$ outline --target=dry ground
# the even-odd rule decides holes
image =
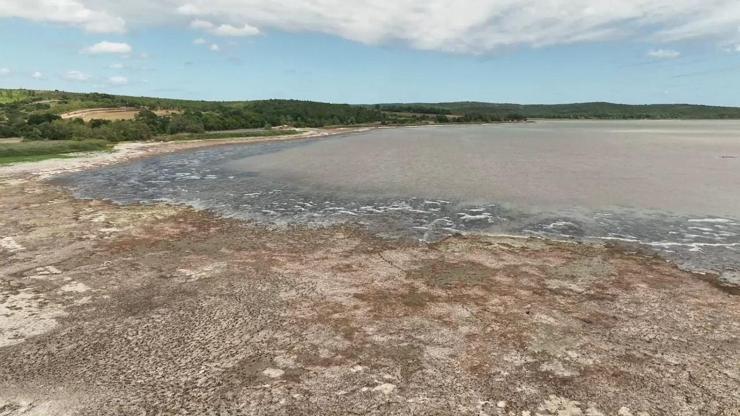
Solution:
[[[135,119],[136,115],[140,113],[141,109],[139,108],[123,107],[121,108],[94,108],[74,111],[62,114],[61,117],[64,119],[80,118],[87,122],[94,119],[114,121],[123,120],[131,120]],[[177,110],[155,110],[154,113],[160,116],[168,116],[180,112]]]
[[[250,415],[254,414],[541,415],[740,415],[740,306],[736,292],[678,269],[651,255],[607,247],[507,238],[455,237],[431,246],[378,239],[353,228],[271,230],[178,207],[160,206],[119,207],[104,202],[75,200],[62,190],[18,171],[0,180],[0,415]]]

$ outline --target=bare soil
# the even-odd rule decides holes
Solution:
[[[0,415],[317,415],[348,414],[447,415],[740,415],[740,306],[736,291],[679,269],[648,253],[635,253],[612,247],[499,237],[454,237],[433,245],[384,240],[352,227],[271,229],[167,205],[119,207],[102,201],[81,201],[40,179],[57,171],[36,166],[42,176],[28,169],[0,171],[0,278]]]
[[[132,107],[121,107],[119,108],[93,108],[74,111],[62,114],[61,117],[64,119],[80,118],[87,122],[94,119],[114,121],[125,120],[133,120],[140,113],[141,109]],[[154,110],[153,112],[160,116],[167,116],[179,113],[179,110]]]

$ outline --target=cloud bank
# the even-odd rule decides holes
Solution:
[[[122,33],[126,31],[126,23],[123,17],[114,15],[101,8],[94,8],[96,1],[70,0],[0,0],[0,17],[11,17],[27,19],[33,21],[57,23],[80,27],[90,32],[97,33]],[[91,8],[87,4],[92,4]]]
[[[740,0],[460,0],[454,2],[447,0],[284,0],[279,2],[267,0],[130,0],[123,2],[112,0],[0,0],[0,17],[13,17],[73,25],[92,32],[122,32],[129,26],[167,24],[192,25],[195,29],[217,36],[252,36],[264,31],[315,32],[333,35],[370,45],[399,42],[413,48],[461,53],[485,53],[502,48],[521,46],[533,47],[580,42],[593,42],[627,38],[663,42],[691,39],[709,39],[724,44],[735,44],[740,41]]]

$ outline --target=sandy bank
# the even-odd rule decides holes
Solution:
[[[34,162],[25,162],[0,166],[0,177],[32,177],[47,178],[62,173],[84,170],[156,155],[212,146],[243,143],[247,144],[277,141],[286,141],[313,138],[319,139],[325,137],[369,130],[369,128],[338,128],[336,129],[307,129],[298,134],[281,136],[236,138],[207,140],[199,140],[160,142],[125,142],[117,144],[112,152],[95,152],[72,155],[77,157],[58,159],[50,159]]]

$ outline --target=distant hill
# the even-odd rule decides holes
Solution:
[[[583,119],[740,119],[740,108],[683,104],[630,105],[601,102],[548,105],[533,105],[503,104],[479,102],[449,102],[447,103],[410,103],[377,104],[373,107],[386,111],[400,112],[407,111],[415,113],[440,114],[519,114],[528,118]]]

